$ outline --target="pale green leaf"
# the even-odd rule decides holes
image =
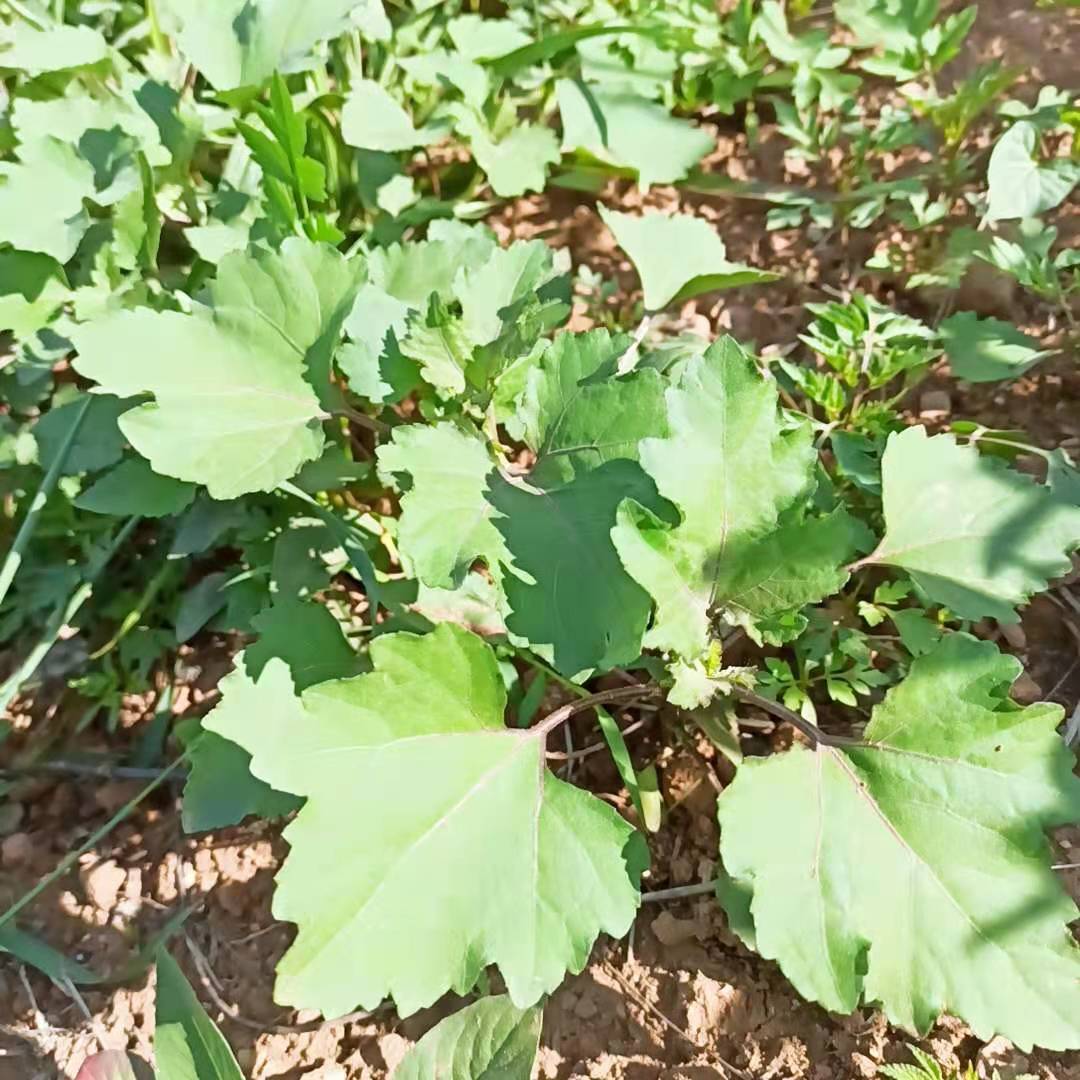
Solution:
[[[538,1048],[542,1017],[541,1008],[518,1009],[506,995],[484,998],[467,1006],[438,1023],[406,1054],[393,1073],[393,1080],[529,1080]]]
[[[562,149],[568,152],[581,150],[602,161],[635,170],[641,188],[682,179],[714,145],[713,138],[688,121],[673,117],[662,106],[636,95],[610,92],[601,87],[589,87],[569,79],[557,81],[556,87],[563,128]]]
[[[758,621],[793,610],[835,591],[847,577],[842,565],[852,552],[858,532],[846,516],[803,520],[802,511],[812,487],[814,454],[807,426],[789,427],[779,413],[776,385],[758,374],[751,359],[732,338],[723,338],[686,365],[679,384],[666,392],[670,435],[641,442],[640,461],[662,495],[678,507],[682,519],[674,528],[645,508],[628,503],[621,507],[613,538],[628,573],[656,600],[656,618],[645,643],[693,659],[707,647],[712,619],[718,615],[752,630]]]
[[[461,304],[463,328],[474,346],[490,343],[502,332],[504,324],[503,312],[533,295],[556,275],[553,250],[543,240],[517,241],[506,248],[496,248],[478,265],[461,267],[454,280],[454,293]]]
[[[177,964],[166,951],[160,950],[157,960],[154,1049],[157,1080],[243,1080],[243,1075],[227,1042],[207,1015]]]
[[[951,369],[957,377],[973,382],[985,382],[1016,377],[1052,353],[1039,349],[1038,341],[1017,329],[1013,324],[993,318],[980,319],[974,312],[958,312],[941,322],[939,329]]]
[[[298,924],[297,938],[278,966],[275,1000],[336,1017],[359,1005],[372,1009],[389,993],[403,1016],[433,1002],[449,989],[467,993],[487,964],[497,965],[517,1007],[527,1007],[558,985],[567,970],[580,971],[599,932],[623,934],[638,907],[636,848],[627,863],[632,830],[608,805],[554,777],[544,769],[545,731],[504,728],[505,689],[493,652],[479,638],[446,623],[424,638],[398,632],[372,641],[373,673],[349,680],[319,684],[295,699],[285,665],[271,660],[257,683],[238,670],[223,682],[223,700],[205,722],[208,729],[235,740],[253,753],[255,774],[308,800],[285,834],[291,850],[277,878],[274,915]]]
[[[599,206],[600,215],[636,268],[642,283],[646,310],[653,311],[700,294],[747,284],[756,284],[777,280],[780,275],[758,270],[741,263],[732,263],[727,259],[725,245],[708,222],[693,216],[650,213],[635,217]]]
[[[383,184],[378,188],[376,201],[378,206],[392,217],[396,217],[405,209],[416,202],[419,197],[413,178],[403,174],[399,174]]]
[[[324,414],[318,392],[327,387],[331,351],[355,296],[360,263],[349,263],[331,246],[290,237],[276,253],[260,249],[226,256],[210,289],[210,306],[196,305],[192,314],[144,309],[115,313],[77,328],[73,336],[79,352],[75,367],[110,391],[125,394],[153,393],[155,401],[132,409],[120,420],[123,432],[159,473],[206,485],[215,498],[229,498],[252,491],[270,490],[320,454],[324,439],[317,422]]]
[[[20,20],[3,26],[0,35],[0,67],[20,71],[32,76],[90,66],[100,63],[109,56],[109,47],[101,33],[89,26],[73,26],[57,25],[44,29],[38,29]]]
[[[65,263],[73,256],[91,221],[83,202],[95,194],[94,170],[73,146],[47,135],[42,136],[20,147],[20,162],[0,162],[0,241],[17,249],[49,255],[60,263]]]
[[[194,485],[155,473],[145,459],[129,457],[100,477],[74,500],[74,506],[95,513],[125,516],[162,517],[181,512],[191,504],[195,494]]]
[[[483,496],[487,478],[494,464],[482,442],[445,421],[434,426],[412,425],[397,428],[391,441],[378,449],[379,473],[403,487],[398,542],[408,570],[429,586],[447,588],[458,586],[475,560],[480,557],[497,577],[502,563],[509,560],[503,540],[491,520],[493,509]]]
[[[350,13],[361,5],[360,0],[309,0],[299,7],[294,0],[166,0],[161,5],[163,15],[171,15],[179,48],[217,90],[260,84],[276,71],[286,72],[300,70],[309,65],[311,51],[320,42],[336,36],[348,27]]]
[[[482,109],[490,90],[490,81],[487,73],[481,65],[465,57],[459,53],[437,48],[413,56],[401,58],[398,62],[402,68],[417,85],[425,87],[442,87],[445,81],[460,90],[466,103],[477,109]]]
[[[499,58],[531,43],[531,38],[517,24],[506,18],[487,18],[474,14],[463,14],[449,20],[447,30],[458,52],[471,60]]]
[[[364,149],[390,152],[408,150],[431,143],[439,134],[431,129],[416,129],[406,110],[378,83],[373,80],[364,79],[353,82],[341,112],[342,137],[349,145]]]
[[[473,127],[467,131],[472,152],[477,163],[486,174],[495,194],[505,198],[519,196],[529,191],[542,191],[545,186],[549,165],[557,163],[561,157],[558,139],[554,132],[540,125],[521,123],[500,139],[496,140],[486,131],[478,127]]]
[[[1014,608],[1071,568],[1070,554],[1080,543],[1080,507],[1030,477],[1009,469],[1000,459],[983,456],[972,446],[959,446],[950,434],[929,437],[923,427],[913,427],[890,437],[882,461],[885,534],[877,549],[863,563],[895,566],[907,570],[932,601],[948,606],[960,618],[992,617],[1008,624],[1019,620]]]
[[[1080,179],[1080,163],[1069,159],[1054,159],[1041,164],[1034,156],[1038,132],[1034,124],[1027,121],[1017,121],[996,143],[990,157],[987,175],[989,191],[988,217],[990,221],[1035,217],[1059,205],[1068,195]]]
[[[1080,952],[1067,927],[1078,911],[1053,875],[1045,829],[1080,819],[1080,782],[1073,774],[1074,761],[1056,732],[1063,710],[1046,702],[1021,709],[1006,698],[1022,666],[989,644],[956,633],[914,664],[908,677],[876,708],[862,747],[795,749],[770,759],[745,762],[719,803],[724,868],[753,895],[751,907],[758,951],[777,962],[801,993],[832,1011],[852,1012],[862,1000],[880,1002],[891,1022],[922,1033],[946,1010],[961,1017],[982,1041],[1001,1034],[1028,1051],[1033,1044],[1059,1050],[1080,1048]]]

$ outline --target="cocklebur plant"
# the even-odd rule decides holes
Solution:
[[[840,45],[804,5],[742,2],[728,16],[697,0],[626,8],[591,0],[512,10],[505,19],[441,6],[319,3],[285,19],[280,4],[162,5],[158,21],[117,42],[82,23],[5,30],[13,151],[3,165],[0,313],[19,341],[3,373],[7,480],[26,511],[0,582],[11,626],[45,622],[44,646],[91,620],[90,595],[104,568],[127,550],[150,571],[149,583],[91,616],[119,622],[105,655],[121,657],[153,617],[177,651],[204,628],[247,634],[247,645],[202,721],[175,729],[188,763],[182,822],[193,832],[234,824],[249,814],[290,819],[273,911],[298,926],[277,973],[276,998],[332,1016],[390,1001],[403,1013],[502,981],[507,994],[483,998],[435,1029],[400,1067],[406,1077],[485,1051],[492,1063],[527,1074],[542,1002],[600,937],[632,926],[658,823],[656,772],[632,754],[621,713],[645,703],[727,745],[736,777],[719,798],[721,902],[749,944],[776,961],[805,996],[839,1012],[876,1001],[895,1024],[923,1033],[942,1011],[957,1012],[979,1036],[1002,1033],[1020,1045],[1080,1046],[1080,957],[1067,929],[1076,912],[1053,876],[1046,833],[1080,816],[1074,761],[1056,731],[1062,710],[1046,703],[1021,707],[1010,699],[1018,662],[968,632],[1008,622],[1069,568],[1080,539],[1077,475],[1060,451],[1029,476],[998,452],[1008,440],[984,429],[932,433],[900,412],[902,397],[932,368],[970,381],[1010,378],[1030,370],[1047,350],[1005,321],[967,311],[934,320],[906,297],[883,304],[883,288],[808,307],[802,350],[767,364],[747,342],[689,336],[657,341],[652,317],[726,288],[766,289],[777,275],[733,256],[711,222],[687,214],[625,212],[608,189],[587,225],[607,229],[642,285],[621,311],[588,331],[564,330],[572,310],[572,270],[567,254],[538,239],[507,243],[471,220],[549,182],[595,192],[611,179],[645,188],[687,180],[715,146],[715,115],[741,120],[752,139],[762,116],[776,117],[786,146],[829,174],[829,151],[850,146],[874,158],[838,168],[838,190],[768,195],[825,234],[884,222],[934,249],[914,270],[952,289],[977,250],[1059,304],[1072,288],[1068,255],[1002,214],[997,165],[1034,173],[1039,189],[1068,170],[1049,162],[1048,99],[1012,121],[994,169],[986,246],[949,231],[969,135],[1007,77],[1002,72],[947,94],[925,91],[881,117],[867,135],[859,72],[926,81],[956,53],[971,11],[938,19],[937,5],[837,5],[850,37]],[[634,811],[624,814],[565,776],[553,742],[573,718],[593,712]],[[753,707],[802,733],[790,750],[744,759],[728,722]],[[886,155],[938,145],[949,155],[915,177],[884,176]],[[41,660],[40,644],[3,688],[5,703]]]

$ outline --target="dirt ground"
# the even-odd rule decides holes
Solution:
[[[374,1080],[385,1077],[415,1039],[459,1004],[453,999],[405,1020],[388,1010],[334,1024],[277,1007],[272,1002],[273,971],[293,932],[270,916],[273,874],[287,852],[277,827],[261,822],[211,835],[184,837],[174,788],[161,790],[29,908],[21,924],[98,973],[112,976],[179,911],[190,914],[169,945],[253,1080]],[[600,941],[585,972],[568,979],[547,1005],[537,1075],[548,1080],[576,1077],[691,1080],[729,1076],[769,1080],[870,1080],[885,1061],[907,1060],[908,1034],[891,1028],[871,1008],[840,1018],[800,1000],[775,966],[746,951],[729,932],[715,902],[708,897],[644,906],[628,941]],[[885,235],[863,234],[813,243],[799,230],[766,233],[762,203],[700,196],[657,187],[644,200],[635,189],[614,185],[603,193],[605,203],[691,208],[714,222],[735,257],[785,274],[776,285],[704,298],[683,308],[675,323],[709,332],[723,328],[763,349],[791,344],[805,320],[803,303],[826,298],[826,290],[859,284],[927,319],[936,311],[935,297],[891,296],[889,281],[857,269]],[[103,1046],[150,1054],[153,1008],[147,977],[68,994],[31,969],[0,961],[0,1080],[43,1080],[73,1076],[83,1058]],[[644,888],[656,889],[708,880],[715,874],[715,799],[730,774],[727,764],[658,715],[632,741],[637,764],[656,761],[669,807]],[[0,908],[19,897],[133,795],[137,783],[43,778],[22,782],[0,818]],[[973,388],[942,377],[929,382],[908,407],[929,424],[964,416],[991,426],[1026,429],[1040,444],[1080,451],[1080,374],[1075,357],[1061,356],[1007,387]],[[980,59],[999,55],[1029,73],[1025,95],[1042,82],[1075,87],[1080,13],[1034,11],[1029,0],[983,0],[971,43],[950,74],[968,73]],[[1028,673],[1017,692],[1027,700],[1050,698],[1072,710],[1080,699],[1080,631],[1067,586],[1034,601],[999,644],[1023,657]],[[543,236],[630,290],[636,281],[598,222],[591,200],[558,190],[506,206],[491,222],[507,236]],[[957,1022],[944,1019],[921,1045],[948,1066],[974,1064],[980,1077],[1034,1074],[1044,1080],[1080,1080],[1080,1055],[1025,1054],[1000,1038],[984,1044]],[[1053,344],[1056,332],[1049,313],[1020,295],[1004,278],[987,272],[967,281],[959,305],[1013,320]],[[215,701],[217,684],[240,640],[211,639],[194,649],[172,705],[177,714],[203,714]],[[720,127],[710,168],[740,178],[810,183],[788,172],[775,139],[749,150],[737,129]],[[80,706],[70,693],[27,703],[15,743],[34,738],[37,726],[72,724]],[[574,778],[618,801],[618,779],[605,755],[593,755]],[[124,738],[133,738],[152,716],[153,700],[132,699],[123,713]],[[1080,862],[1080,828],[1056,836],[1059,864]],[[1075,206],[1056,221],[1066,237],[1079,231]],[[1080,868],[1061,871],[1073,895],[1080,899]],[[578,746],[595,737],[585,719],[573,731]]]

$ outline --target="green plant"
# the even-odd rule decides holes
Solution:
[[[105,18],[14,6],[0,45],[9,118],[0,188],[0,321],[12,337],[0,438],[4,527],[13,537],[0,576],[0,634],[20,657],[0,691],[6,707],[73,641],[60,680],[88,701],[87,725],[208,632],[239,632],[247,642],[213,712],[169,730],[167,705],[146,752],[155,765],[174,736],[187,762],[181,823],[191,832],[292,815],[274,911],[299,929],[277,973],[276,1000],[332,1016],[391,1000],[402,1014],[485,986],[495,965],[508,997],[483,997],[423,1039],[399,1075],[427,1076],[481,1045],[513,1075],[528,1075],[543,997],[584,964],[599,933],[625,934],[636,915],[661,793],[616,713],[646,701],[709,735],[737,767],[719,802],[721,902],[750,945],[779,964],[805,996],[839,1012],[877,1001],[891,1021],[923,1033],[948,1006],[978,1033],[1064,1050],[1080,1047],[1080,955],[1066,928],[1076,911],[1050,872],[1046,830],[1080,818],[1080,791],[1055,705],[1011,702],[1018,663],[972,632],[1017,622],[1018,609],[1067,571],[1080,541],[1080,479],[1063,451],[1045,451],[1039,476],[1011,466],[1031,440],[962,421],[938,435],[908,421],[905,399],[932,368],[978,383],[1022,375],[1050,353],[1007,321],[952,309],[955,290],[977,258],[1003,270],[1071,320],[1077,261],[1045,221],[1075,184],[1069,101],[1056,92],[991,111],[1013,76],[996,68],[941,95],[935,81],[970,29],[974,8],[940,18],[937,3],[836,4],[847,45],[810,5],[740,2],[725,16],[704,0],[531,2],[495,19],[451,5],[312,2],[293,20],[269,0],[121,6]],[[615,209],[621,187],[678,182],[695,191],[771,202],[770,226],[808,229],[815,246],[873,228],[886,234],[869,267],[908,287],[944,290],[933,314],[875,279],[811,304],[801,344],[763,355],[731,336],[667,335],[671,307],[736,288],[766,289],[780,274],[734,257],[707,216]],[[634,268],[642,299],[537,238],[504,243],[480,218],[547,184],[588,194],[605,186],[605,204],[579,212]],[[755,143],[769,117],[804,188],[736,182],[701,171],[718,115]],[[557,773],[549,739],[591,713],[634,810],[625,814]],[[206,1076],[236,1074],[225,1046],[189,1008],[162,1031]],[[736,734],[751,708],[800,733],[789,751],[745,759]],[[862,73],[921,85],[872,115]],[[983,189],[974,131],[998,133],[1003,120]],[[570,332],[575,277],[597,326]],[[193,1003],[164,961],[164,1002]],[[4,931],[45,884],[0,914]]]

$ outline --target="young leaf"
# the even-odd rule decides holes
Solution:
[[[1033,338],[1023,333],[1010,323],[992,318],[980,319],[974,312],[958,312],[942,321],[939,328],[952,371],[957,377],[973,382],[987,382],[1019,376],[1052,353],[1038,349],[1039,343]]]
[[[814,456],[808,427],[787,427],[778,410],[775,384],[760,377],[749,355],[731,338],[724,338],[687,364],[679,384],[666,392],[670,435],[641,442],[641,462],[662,496],[678,506],[682,519],[674,528],[643,506],[627,500],[620,508],[612,537],[624,566],[656,600],[656,617],[645,643],[692,659],[708,645],[711,619],[716,612],[751,629],[757,620],[800,607],[838,589],[847,576],[841,565],[854,548],[859,532],[845,514],[805,522],[800,515],[811,488]]]
[[[495,194],[506,198],[519,196],[529,191],[543,191],[545,184],[549,165],[557,163],[561,157],[558,138],[554,132],[542,125],[525,123],[517,125],[498,140],[476,120],[472,113],[466,113],[458,122],[458,130],[467,137],[475,160],[486,174]]]
[[[1080,507],[1029,477],[1009,469],[1001,460],[981,455],[974,447],[960,447],[950,434],[928,437],[924,427],[914,427],[890,436],[882,461],[883,497],[886,533],[875,551],[857,565],[882,564],[904,568],[931,599],[966,619],[991,617],[1008,624],[1019,621],[1015,608],[1071,567],[1069,555],[1080,543]]]
[[[271,660],[256,683],[240,670],[223,681],[223,699],[204,724],[252,752],[254,773],[275,786],[308,797],[305,807],[284,833],[292,849],[276,880],[275,915],[298,924],[298,937],[277,968],[276,1000],[337,1016],[357,1006],[373,1007],[390,993],[403,1016],[433,1002],[446,991],[468,992],[487,963],[498,964],[516,1006],[527,1007],[558,985],[566,970],[581,971],[598,932],[625,933],[637,908],[638,851],[628,849],[633,830],[605,803],[556,779],[544,766],[546,730],[504,728],[505,688],[493,653],[484,641],[444,623],[423,638],[404,633],[381,636],[371,643],[372,674],[311,687],[297,701],[285,665]]]
[[[642,281],[646,310],[656,311],[670,304],[704,293],[746,284],[756,284],[777,280],[779,275],[728,261],[725,245],[708,222],[692,216],[649,213],[637,217],[599,206],[599,213],[618,243],[629,256]]]
[[[566,152],[581,150],[602,161],[635,170],[641,188],[682,179],[713,146],[713,138],[687,121],[671,116],[664,107],[634,94],[614,93],[573,80],[561,79],[555,84],[563,128],[562,148]]]
[[[393,1080],[529,1080],[538,1048],[542,1017],[541,1008],[517,1009],[507,995],[484,998],[456,1012],[436,1025],[402,1059],[393,1074]]]
[[[276,71],[296,71],[308,66],[310,52],[318,42],[334,37],[347,28],[350,12],[359,5],[358,0],[310,0],[299,8],[293,0],[163,0],[161,14],[172,16],[178,47],[218,91],[260,84]]]
[[[144,458],[129,457],[100,477],[74,500],[75,507],[96,513],[126,516],[163,517],[181,512],[192,503],[196,490],[194,485],[155,473]]]
[[[637,459],[640,439],[667,435],[667,419],[664,398],[664,379],[656,370],[644,369],[616,378],[619,362],[632,345],[627,335],[612,336],[606,329],[587,332],[559,334],[529,373],[515,416],[522,426],[524,440],[537,457],[529,482],[542,488],[565,482],[614,458]]]
[[[144,309],[117,312],[78,327],[73,335],[79,354],[75,367],[110,391],[130,395],[151,391],[156,401],[138,406],[121,417],[121,428],[134,447],[150,461],[156,472],[208,486],[211,495],[222,500],[253,491],[270,490],[320,454],[324,437],[316,422],[324,415],[318,392],[327,388],[331,353],[356,292],[361,264],[348,262],[330,246],[292,237],[276,252],[258,249],[225,257],[210,288],[210,307],[196,305],[192,314]]]
[[[229,1045],[202,1007],[179,967],[163,948],[158,955],[157,964],[154,1049],[156,1062],[157,1080],[244,1080]]]
[[[1080,781],[1072,773],[1074,760],[1055,731],[1063,710],[1046,702],[1021,709],[1006,698],[1010,684],[1021,673],[1020,663],[989,644],[955,633],[913,664],[907,680],[889,692],[865,731],[865,747],[797,749],[767,760],[746,762],[720,800],[721,852],[727,873],[754,894],[751,907],[759,952],[777,961],[802,994],[833,1011],[851,1012],[862,999],[881,1002],[890,1021],[923,1034],[945,1009],[964,1019],[981,1040],[1000,1033],[1026,1050],[1034,1044],[1060,1050],[1080,1048],[1080,951],[1067,928],[1078,912],[1051,872],[1045,830],[1080,818]]]
[[[391,441],[378,449],[379,474],[408,488],[402,496],[398,540],[407,569],[427,585],[443,588],[458,587],[472,564],[480,558],[497,577],[503,562],[509,561],[503,539],[491,520],[494,510],[484,498],[484,487],[494,464],[483,443],[446,421],[432,426],[412,425],[396,428]]]

